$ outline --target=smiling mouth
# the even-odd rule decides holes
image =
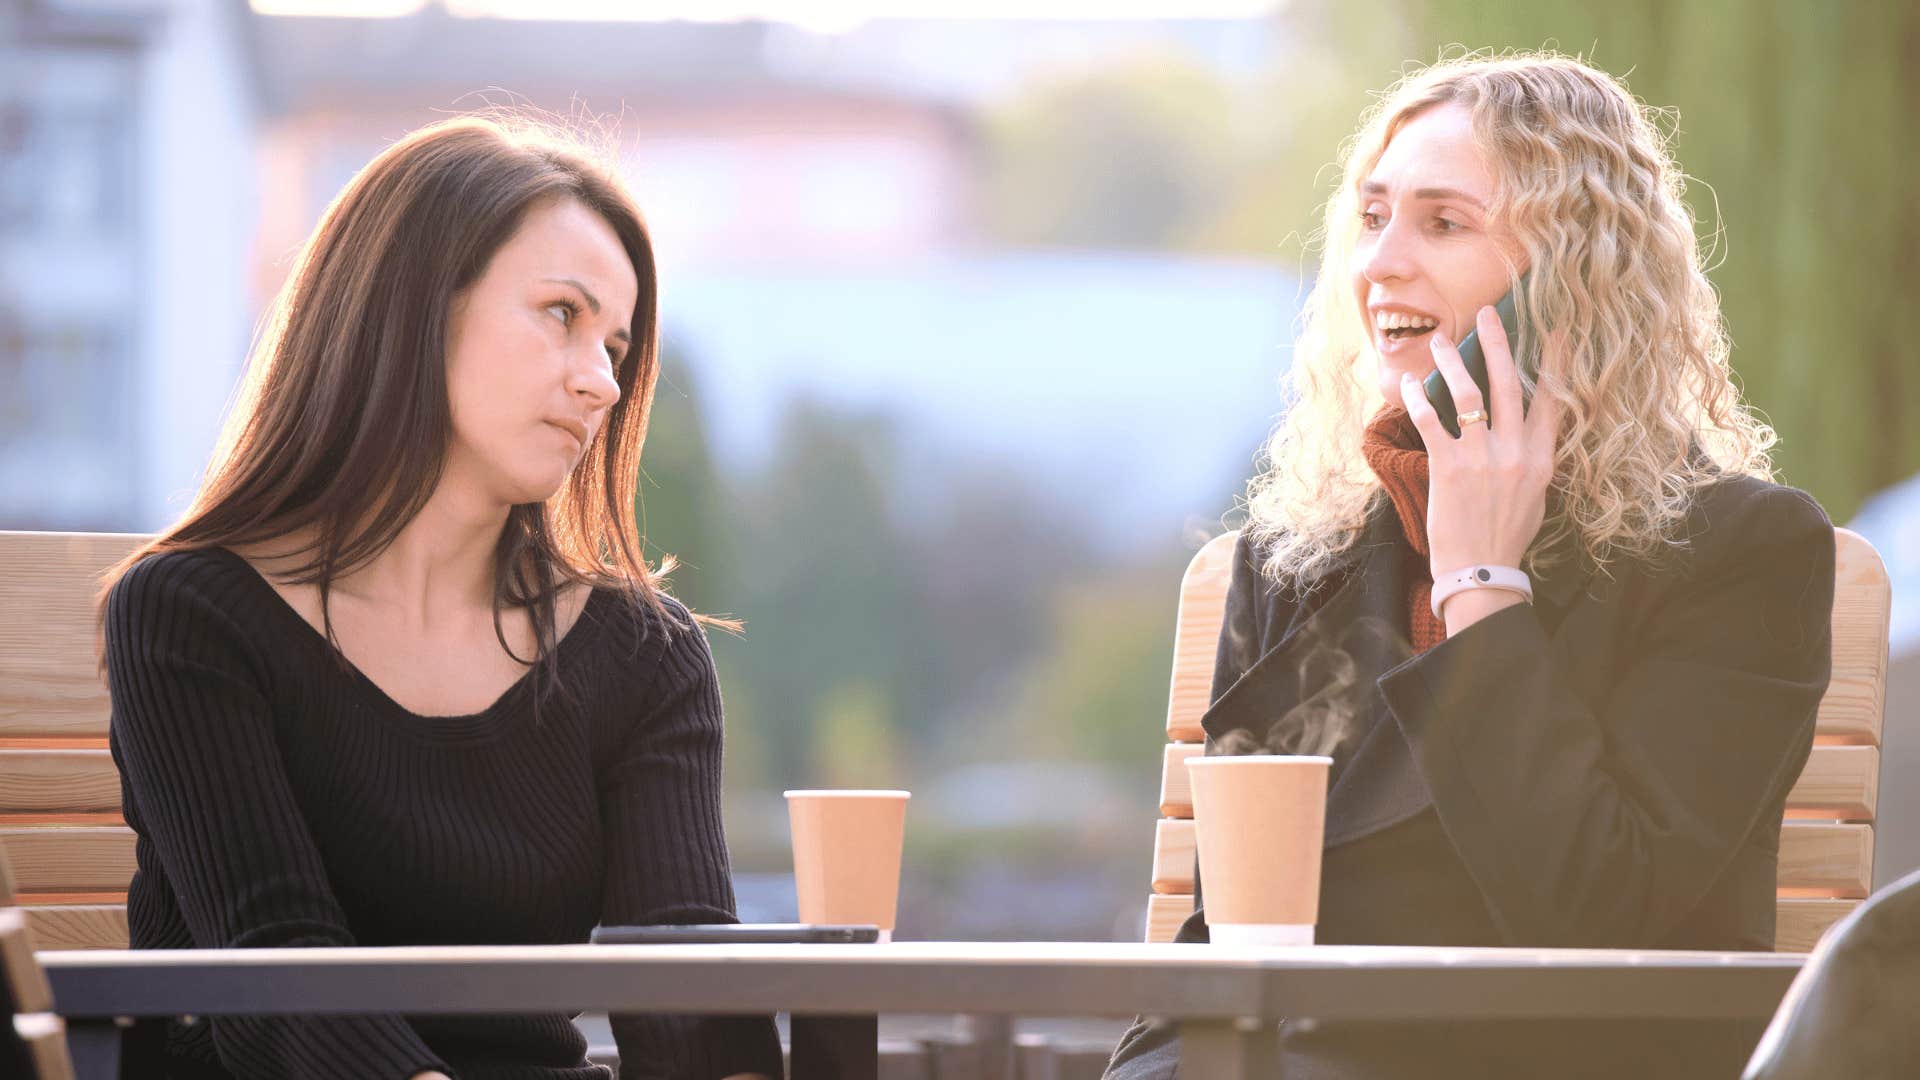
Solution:
[[[1392,343],[1405,342],[1428,335],[1438,327],[1438,320],[1429,316],[1398,311],[1381,311],[1374,315],[1374,329],[1385,342]]]

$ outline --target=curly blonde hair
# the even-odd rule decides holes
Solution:
[[[1493,214],[1507,225],[1532,270],[1517,300],[1523,327],[1532,341],[1550,341],[1533,394],[1557,397],[1566,407],[1545,521],[1527,556],[1528,570],[1543,571],[1572,555],[1603,572],[1617,559],[1656,561],[1686,544],[1679,531],[1695,491],[1720,476],[1737,473],[1772,480],[1773,430],[1742,402],[1728,361],[1729,344],[1716,293],[1703,272],[1693,216],[1683,200],[1684,179],[1653,116],[1618,80],[1574,58],[1548,53],[1461,56],[1406,75],[1369,110],[1342,152],[1343,183],[1326,205],[1319,276],[1303,310],[1288,382],[1290,406],[1265,447],[1262,472],[1248,485],[1248,530],[1268,578],[1305,591],[1356,541],[1382,488],[1360,454],[1365,423],[1379,406],[1370,335],[1351,288],[1351,261],[1359,226],[1358,188],[1395,134],[1417,114],[1448,103],[1469,110],[1475,141],[1496,172]]]

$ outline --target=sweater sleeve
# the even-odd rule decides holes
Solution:
[[[285,773],[266,693],[266,664],[233,616],[235,586],[196,555],[150,557],[127,572],[109,595],[105,623],[106,662],[111,700],[110,739],[145,859],[157,858],[197,948],[351,946],[355,944]],[[345,1017],[216,1017],[211,1020],[212,1041],[223,1064],[239,1077],[297,1080],[352,1076],[401,1080],[428,1069],[449,1070],[402,1017],[381,1015]]]
[[[606,871],[601,920],[604,926],[737,923],[721,809],[722,708],[716,675],[706,638],[681,609],[686,626],[653,631],[660,650],[654,691],[602,783]],[[611,1018],[624,1080],[714,1080],[741,1072],[782,1076],[782,1055],[771,1016],[701,1017],[618,1015]]]
[[[1542,623],[1527,604],[1503,609],[1384,676],[1380,684],[1430,786],[1439,818],[1508,942],[1531,945],[1656,946],[1696,907],[1758,826],[1781,818],[1786,795],[1810,751],[1817,708],[1829,680],[1835,552],[1833,531],[1816,505],[1802,495],[1775,490],[1752,500],[1701,536],[1694,571],[1653,592],[1643,624],[1622,635],[1619,671],[1602,697],[1582,693],[1562,672]]]

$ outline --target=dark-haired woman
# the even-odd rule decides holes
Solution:
[[[112,696],[111,740],[139,858],[127,905],[134,948],[581,943],[595,924],[733,922],[733,899],[719,809],[721,708],[709,652],[697,620],[661,591],[644,563],[630,505],[656,368],[656,286],[649,236],[618,181],[556,133],[469,117],[418,131],[378,156],[328,209],[283,290],[207,479],[185,518],[128,560],[104,599],[105,657]],[[224,1018],[170,1028],[153,1074],[196,1077],[604,1078],[567,1015],[469,1018],[399,1016]],[[614,1017],[624,1078],[777,1076],[781,1057],[771,1019]]]

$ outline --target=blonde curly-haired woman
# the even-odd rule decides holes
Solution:
[[[1321,943],[1770,949],[1777,847],[1785,796],[1810,751],[1816,708],[1829,679],[1834,543],[1829,521],[1808,495],[1771,483],[1771,432],[1738,398],[1716,295],[1705,277],[1681,175],[1650,115],[1618,80],[1573,58],[1530,54],[1453,60],[1406,77],[1363,122],[1326,215],[1324,256],[1292,366],[1293,399],[1250,489],[1205,726],[1214,754],[1237,744],[1333,755],[1318,939]],[[1288,1025],[1278,1035],[1286,1077],[1736,1076],[1759,1025],[1577,1023]],[[1176,1073],[1177,1030],[1143,1021],[1122,1041],[1108,1075],[1132,1079]],[[1515,289],[1524,355],[1518,364],[1491,304]],[[1459,413],[1457,437],[1441,421],[1420,382],[1437,369]],[[1487,393],[1468,374],[1455,343],[1476,329],[1486,352]],[[1207,939],[1204,907],[1182,928],[1182,941]]]

